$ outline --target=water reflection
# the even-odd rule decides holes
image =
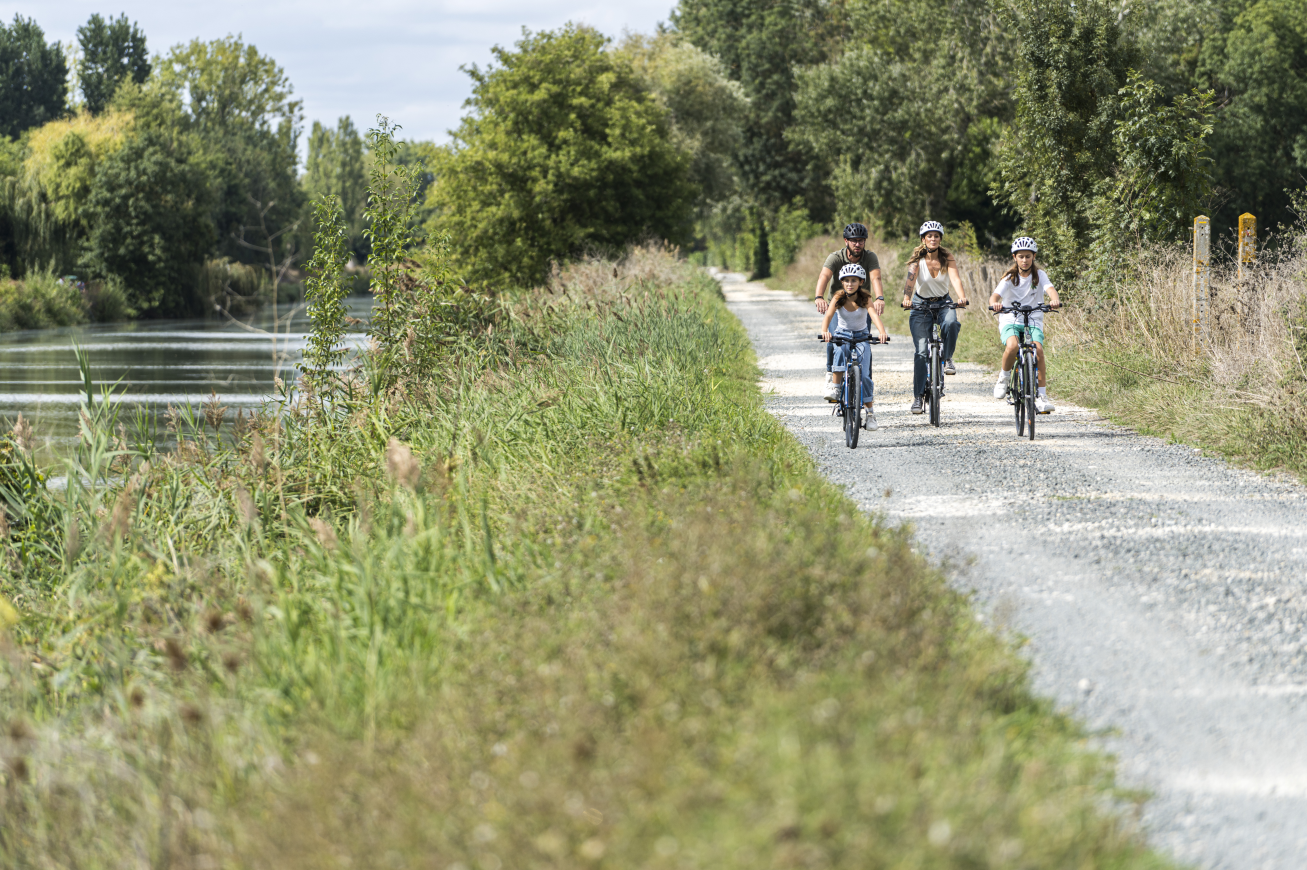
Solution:
[[[31,421],[37,434],[54,445],[76,436],[82,383],[73,348],[75,342],[87,351],[97,383],[121,381],[115,401],[156,411],[187,403],[197,407],[213,392],[232,415],[239,409],[258,408],[271,392],[278,370],[285,381],[295,377],[310,325],[304,308],[288,305],[265,309],[247,320],[248,327],[277,332],[277,340],[234,324],[210,320],[177,320],[37,330],[0,334],[0,415],[10,423],[20,412]],[[346,343],[353,349],[362,343],[373,299],[369,296],[348,299],[348,314],[363,322],[352,327]]]

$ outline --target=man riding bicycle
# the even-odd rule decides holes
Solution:
[[[884,295],[878,256],[866,248],[868,233],[867,226],[854,221],[844,228],[845,247],[830,254],[827,258],[819,275],[815,290],[815,303],[817,312],[824,315],[829,304],[825,297],[825,292],[833,277],[841,272],[845,266],[852,264],[862,267],[868,276],[872,292],[871,310],[879,317],[884,314]],[[831,380],[834,346],[827,344],[827,399],[832,402],[837,401],[838,391]]]

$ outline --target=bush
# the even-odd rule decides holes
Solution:
[[[547,277],[550,262],[591,250],[616,250],[649,235],[678,241],[688,231],[692,196],[687,157],[674,143],[667,113],[643,86],[628,62],[605,51],[608,39],[588,28],[570,24],[555,32],[527,33],[514,50],[493,49],[499,64],[484,71],[472,66],[472,114],[464,119],[438,168],[430,196],[437,211],[432,235],[448,234],[458,264],[474,279],[503,279],[535,285]]]
[[[60,280],[52,272],[29,273],[22,281],[0,280],[0,332],[72,325],[86,322],[87,316],[82,290],[77,284]]]

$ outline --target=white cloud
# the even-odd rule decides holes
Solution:
[[[584,22],[614,37],[625,29],[648,33],[669,15],[675,0],[630,0],[624,3],[573,3],[550,0],[449,0],[440,3],[415,0],[373,0],[367,4],[340,0],[229,0],[217,3],[178,2],[174,0],[123,0],[110,6],[86,0],[25,0],[7,4],[7,14],[34,18],[49,38],[68,43],[94,11],[108,17],[124,12],[144,30],[152,53],[195,38],[210,40],[235,32],[283,65],[304,105],[306,120],[333,124],[346,113],[365,129],[380,112],[403,125],[405,137],[445,141],[446,131],[458,125],[463,100],[470,94],[469,81],[459,66],[490,63],[492,45],[510,45],[520,38],[522,26],[535,30],[556,28],[569,21]]]

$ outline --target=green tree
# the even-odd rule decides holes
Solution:
[[[744,117],[741,144],[735,154],[735,165],[747,196],[769,212],[788,206],[795,197],[803,197],[815,214],[829,211],[822,169],[805,143],[785,136],[793,118],[796,68],[825,60],[837,22],[831,20],[831,6],[821,0],[681,0],[670,18],[678,31],[695,46],[720,59],[731,78],[740,82],[751,106]]]
[[[81,52],[77,65],[78,81],[88,111],[97,115],[108,106],[119,85],[128,80],[140,84],[147,80],[151,70],[144,33],[124,15],[106,22],[98,13],[92,15],[86,24],[76,30]]]
[[[476,278],[502,277],[529,283],[544,280],[551,262],[591,248],[618,248],[649,233],[678,240],[687,231],[693,188],[687,180],[687,160],[673,141],[667,113],[639,82],[630,65],[605,50],[609,40],[589,28],[570,24],[555,32],[525,33],[513,52],[496,46],[497,67],[469,69],[474,84],[467,114],[437,168],[431,195],[437,213],[434,229],[448,231],[459,259]]]
[[[33,20],[16,15],[11,25],[0,24],[0,136],[16,137],[24,131],[61,116],[66,108],[68,70],[63,53],[57,42],[46,43],[43,31]]]
[[[367,258],[367,246],[363,234],[363,213],[366,206],[368,180],[363,140],[349,116],[339,118],[335,131],[315,121],[309,135],[306,165],[302,183],[305,192],[312,201],[334,195],[338,202],[349,239],[348,248],[360,262]]]
[[[787,135],[808,145],[833,171],[830,180],[840,218],[874,219],[895,234],[910,235],[926,217],[947,221],[969,221],[1004,236],[1011,227],[987,193],[995,175],[992,150],[1003,122],[1011,118],[1012,108],[1004,73],[1012,67],[1015,43],[1001,28],[990,3],[949,0],[926,17],[915,14],[915,6],[901,0],[859,0],[848,9],[853,31],[845,40],[846,52],[835,60],[798,72],[794,124]]]
[[[304,193],[297,178],[297,150],[302,121],[301,101],[293,99],[293,88],[279,64],[235,36],[209,42],[196,41],[172,49],[158,62],[158,84],[183,106],[185,128],[196,136],[196,158],[209,177],[220,254],[249,263],[263,257],[241,244],[248,228],[256,227],[265,208],[267,225],[276,232],[298,221],[303,213]],[[279,237],[289,243],[296,235],[288,233]]]
[[[1054,279],[1064,284],[1073,280],[1088,255],[1096,188],[1100,179],[1113,175],[1115,156],[1113,136],[1118,93],[1136,56],[1122,34],[1116,11],[1103,0],[1012,0],[1003,9],[1004,24],[1018,48],[1014,91],[1016,117],[999,150],[999,177],[994,196],[1023,218],[1025,230],[1037,237],[1051,264]]]
[[[1135,72],[1119,94],[1117,117],[1113,131],[1116,166],[1113,174],[1099,181],[1094,218],[1099,252],[1119,249],[1119,241],[1129,237],[1139,244],[1176,241],[1184,236],[1212,190],[1212,174],[1207,139],[1212,133],[1215,95],[1209,92],[1178,96],[1166,106],[1160,85]]]
[[[1227,29],[1205,41],[1199,75],[1202,86],[1213,86],[1222,105],[1212,138],[1216,180],[1225,204],[1212,216],[1218,225],[1233,226],[1240,212],[1251,211],[1267,228],[1291,220],[1287,190],[1301,188],[1307,180],[1307,0],[1260,0],[1236,5]]]
[[[196,269],[203,263],[213,243],[213,229],[209,205],[207,179],[191,157],[184,138],[169,138],[157,131],[145,131],[109,157],[99,169],[86,208],[91,231],[85,247],[84,264],[94,275],[119,282],[135,315],[157,315],[197,314]]]
[[[628,59],[643,82],[668,111],[675,143],[689,158],[690,180],[697,186],[701,212],[732,195],[737,187],[732,158],[743,142],[743,123],[749,110],[749,102],[740,83],[731,79],[720,59],[701,50],[675,33],[663,32],[653,36],[627,35],[617,52]]]

